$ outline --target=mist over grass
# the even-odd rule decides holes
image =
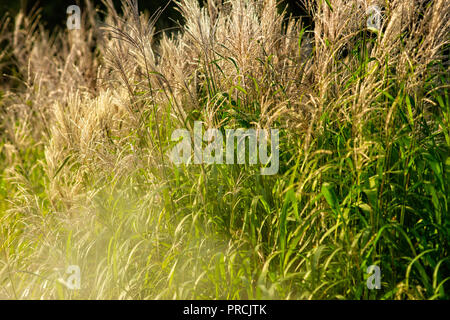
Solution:
[[[16,17],[0,18],[0,68],[2,75],[0,87],[0,298],[9,299],[449,299],[450,193],[450,101],[448,96],[450,4],[447,0],[423,1],[418,0],[370,1],[357,0],[301,1],[314,21],[310,26],[278,10],[276,1],[208,0],[202,8],[196,0],[182,0],[175,3],[185,22],[181,29],[166,34],[154,30],[159,14],[150,15],[141,12],[134,1],[124,0],[121,14],[110,0],[104,0],[107,14],[102,23],[90,0],[84,4],[80,30],[46,31],[35,12],[20,12]],[[168,156],[176,143],[170,137],[178,128],[193,131],[195,121],[202,121],[204,129],[279,129],[279,169],[276,175],[261,175],[261,164],[173,164]],[[382,30],[367,30],[367,8],[376,3],[384,8]],[[72,290],[60,282],[69,264],[81,267],[81,289]],[[367,270],[372,264],[381,268],[381,289],[367,289]]]

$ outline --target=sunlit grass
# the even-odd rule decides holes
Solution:
[[[448,94],[448,64],[437,58],[422,66],[412,64],[414,50],[407,46],[416,40],[405,36],[376,35],[366,30],[320,40],[309,50],[312,41],[298,24],[290,32],[297,38],[267,56],[239,25],[236,32],[250,49],[246,53],[232,47],[237,37],[212,49],[208,39],[196,35],[210,29],[192,24],[199,12],[190,1],[180,7],[183,14],[193,13],[180,44],[162,38],[161,60],[154,59],[148,39],[154,32],[141,26],[130,2],[123,20],[106,29],[117,37],[97,46],[101,59],[90,55],[81,62],[73,61],[73,81],[66,85],[59,81],[68,74],[49,75],[39,87],[24,87],[17,93],[0,96],[3,111],[0,150],[0,297],[11,299],[448,299],[450,274],[449,248],[450,238],[449,194],[450,146],[450,102]],[[195,119],[217,128],[270,127],[280,129],[280,171],[274,176],[260,176],[260,165],[173,165],[166,156],[173,146],[170,134],[181,126],[191,129]],[[274,20],[261,22],[261,29],[278,44],[283,17],[270,7],[263,12]],[[59,282],[69,264],[81,266],[81,289],[72,291]],[[367,289],[367,266],[381,266],[381,290]],[[107,69],[100,85],[89,89],[88,71],[104,63]],[[195,75],[180,72],[178,50],[196,63]],[[436,0],[435,8],[445,8],[441,17],[432,16],[440,26],[448,31],[448,5]],[[316,26],[326,33],[329,22],[316,20]],[[243,19],[237,16],[230,22],[218,22],[231,27]],[[81,33],[69,49],[86,40]],[[224,56],[224,52],[237,53],[243,56]],[[61,57],[54,52],[55,66]],[[35,32],[29,36],[43,42]],[[48,90],[58,98],[42,94]],[[188,51],[182,41],[192,44]],[[67,85],[67,93],[57,91]]]

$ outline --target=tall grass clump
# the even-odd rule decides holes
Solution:
[[[180,0],[175,3],[185,22],[174,32],[157,31],[155,27],[162,10],[151,15],[140,13],[136,0],[123,0],[121,14],[110,0],[103,0],[106,9],[102,23],[90,0],[85,2],[81,30],[60,30],[50,33],[41,26],[38,12],[22,12],[13,19],[0,23],[0,44],[7,48],[0,55],[0,68],[10,68],[9,81],[0,81],[0,226],[0,297],[20,299],[449,299],[450,190],[450,101],[448,97],[450,9],[449,1],[382,1],[384,19],[380,30],[367,29],[367,8],[376,2],[359,0],[301,1],[314,23],[308,26],[279,10],[276,1],[208,0],[201,5],[195,0]],[[278,174],[265,176],[260,174],[261,165],[209,164],[175,166],[167,157],[175,142],[170,138],[175,129],[193,130],[195,121],[202,121],[204,129],[277,128],[280,133]],[[59,281],[70,264],[81,268],[81,289],[71,291]],[[366,284],[370,264],[381,268],[381,290],[369,290]]]

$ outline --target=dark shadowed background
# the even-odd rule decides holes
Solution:
[[[56,26],[64,26],[67,17],[66,12],[67,7],[74,4],[79,5],[82,10],[84,4],[84,0],[56,0],[52,1],[48,0],[34,1],[28,0],[0,0],[0,18],[8,11],[13,17],[19,11],[21,7],[25,7],[29,11],[36,5],[42,8],[41,14],[44,25],[48,28],[52,28]],[[177,25],[174,21],[181,21],[180,15],[174,7],[174,2],[170,0],[140,0],[138,3],[141,11],[148,10],[150,14],[154,13],[157,9],[163,7],[170,1],[170,3],[161,16],[157,24],[158,29],[170,27]],[[289,13],[295,16],[300,16],[305,15],[298,0],[285,0],[280,2],[280,9],[287,5]],[[98,8],[105,9],[101,0],[93,0],[94,5]],[[121,0],[113,0],[117,9],[121,8]],[[198,0],[202,3],[204,0]]]

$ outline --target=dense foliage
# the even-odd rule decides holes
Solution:
[[[0,66],[14,71],[1,81],[0,102],[0,298],[47,299],[173,299],[449,299],[450,247],[450,102],[448,92],[448,58],[450,2],[444,0],[426,1],[394,0],[385,4],[382,30],[367,30],[366,0],[303,1],[315,24],[311,27],[278,11],[275,1],[208,1],[203,8],[194,0],[182,0],[176,5],[185,22],[181,30],[155,36],[156,15],[140,14],[134,1],[123,1],[124,11],[120,13],[111,1],[105,0],[106,14],[102,25],[93,6],[85,5],[81,30],[63,30],[51,34],[40,26],[36,14],[21,11],[13,20],[2,20],[0,42],[5,48],[0,55]],[[192,129],[194,121],[202,121],[205,128],[277,128],[280,132],[280,168],[276,175],[261,176],[260,165],[239,164],[175,165],[166,156],[174,145],[170,134],[180,128]],[[69,264],[81,268],[81,289],[71,291],[59,282]],[[369,290],[366,284],[370,264],[381,267],[381,290]]]

